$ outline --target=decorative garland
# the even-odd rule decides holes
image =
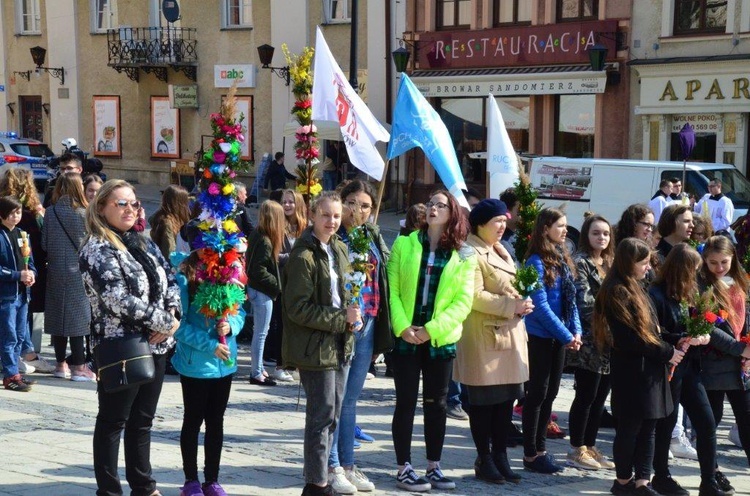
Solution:
[[[242,113],[235,120],[236,104],[234,85],[221,106],[221,112],[211,114],[211,124],[214,138],[208,151],[204,153],[199,162],[201,172],[200,191],[197,198],[202,210],[198,218],[198,233],[191,243],[191,248],[197,251],[199,260],[196,269],[197,290],[193,302],[202,314],[209,318],[215,318],[221,321],[236,313],[245,300],[245,285],[247,281],[241,252],[246,244],[244,236],[233,219],[236,205],[236,194],[233,183],[237,171],[246,170],[250,163],[241,160],[241,145],[245,140],[242,123],[245,117]],[[226,342],[222,335],[219,341]]]
[[[316,127],[312,121],[312,100],[311,95],[313,84],[313,79],[311,71],[314,49],[310,47],[305,47],[300,55],[290,53],[286,44],[282,44],[282,50],[289,68],[292,91],[295,97],[295,102],[291,112],[299,124],[295,134],[296,142],[294,148],[298,163],[296,171],[297,177],[297,183],[296,190],[305,196],[308,200],[319,194],[323,189],[318,178],[319,146]]]
[[[518,213],[519,217],[516,229],[516,238],[514,243],[514,247],[517,259],[521,262],[525,261],[526,252],[530,241],[534,226],[535,221],[541,209],[540,204],[536,201],[537,195],[531,185],[530,179],[521,166],[521,161],[519,158],[519,179],[515,186],[515,191],[519,204]]]

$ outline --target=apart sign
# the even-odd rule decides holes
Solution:
[[[238,87],[243,88],[255,88],[255,68],[253,64],[234,64],[230,65],[214,65],[214,86],[217,88],[230,88],[236,79],[238,81]]]
[[[198,85],[168,85],[168,91],[170,104],[170,108],[176,109],[185,108],[199,108],[198,99]]]

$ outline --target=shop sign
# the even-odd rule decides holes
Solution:
[[[198,85],[168,85],[168,92],[171,108],[198,108]]]
[[[253,64],[234,64],[232,65],[214,65],[214,87],[219,88],[230,88],[237,79],[237,87],[244,88],[255,88],[255,69]]]
[[[747,107],[750,103],[750,78],[746,75],[735,73],[725,74],[672,76],[649,77],[641,77],[641,105],[651,107],[679,106],[683,107],[711,105],[732,107],[738,105]]]
[[[491,76],[481,76],[483,80],[477,80],[478,76],[473,77],[469,76],[457,82],[457,78],[453,78],[449,81],[441,82],[436,78],[414,78],[414,83],[425,97],[485,96],[489,93],[498,96],[557,94],[587,94],[604,93],[606,85],[606,76],[598,77],[588,77],[572,76],[568,78],[558,78],[540,80],[540,75],[525,75],[524,79],[508,79],[508,76],[496,76],[496,80],[486,80]]]
[[[618,20],[607,20],[555,24],[538,26],[509,27],[480,30],[438,31],[426,32],[421,34],[416,47],[420,69],[479,68],[483,67],[520,66],[590,63],[588,50],[598,42],[608,48],[608,54],[611,59],[616,58],[616,46],[613,34],[617,32]],[[598,36],[598,33],[607,33],[609,37]]]
[[[672,116],[672,133],[678,133],[686,123],[690,123],[696,133],[714,133],[718,132],[720,119],[720,116],[716,114],[676,114]]]

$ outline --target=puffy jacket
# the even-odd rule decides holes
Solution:
[[[577,306],[573,307],[573,314],[570,322],[565,323],[561,321],[562,309],[562,279],[559,275],[555,277],[553,287],[548,287],[544,281],[544,269],[543,264],[539,256],[535,254],[527,258],[526,265],[535,267],[539,275],[539,282],[543,287],[533,292],[531,296],[534,306],[534,311],[525,317],[526,328],[528,333],[535,336],[545,338],[553,338],[563,344],[568,344],[573,340],[575,335],[580,335],[582,331]]]
[[[477,263],[474,249],[467,245],[462,245],[460,249],[452,252],[450,258],[441,275],[435,299],[433,315],[425,325],[433,347],[439,347],[455,343],[461,338],[463,322],[471,311],[474,294],[474,275]],[[390,300],[391,319],[394,335],[398,338],[412,323],[418,289],[419,274],[423,249],[419,236],[420,232],[416,231],[407,236],[400,236],[395,241],[387,267],[390,287]]]
[[[305,370],[336,370],[342,363],[350,360],[353,352],[353,334],[347,331],[344,275],[349,269],[348,252],[344,243],[334,234],[328,244],[333,250],[339,282],[339,292],[342,303],[341,308],[333,308],[328,254],[318,239],[313,236],[312,227],[308,227],[295,243],[282,274],[282,308],[283,328],[282,355],[284,365]]]
[[[187,279],[184,274],[178,272],[176,279],[180,289],[182,305],[182,318],[179,328],[175,334],[176,346],[175,353],[172,359],[172,364],[179,374],[189,377],[202,379],[217,378],[225,377],[237,371],[237,350],[236,337],[242,330],[245,319],[245,312],[241,307],[237,314],[228,317],[228,322],[232,331],[225,337],[234,363],[230,366],[215,356],[214,352],[219,342],[219,337],[216,331],[217,319],[210,319],[199,313],[193,305],[189,305]],[[184,254],[173,253],[172,262],[177,267],[181,261],[176,255],[184,259]]]

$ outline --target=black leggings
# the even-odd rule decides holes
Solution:
[[[506,444],[512,419],[513,404],[514,400],[510,400],[499,404],[487,405],[473,405],[468,409],[471,433],[478,453],[480,455],[485,455],[490,453],[490,441],[495,452],[505,452],[506,448]]]
[[[608,374],[605,375],[579,368],[575,368],[575,396],[569,414],[570,444],[577,448],[583,446],[591,447],[595,446],[605,401],[610,391],[610,378]]]
[[[218,482],[219,468],[223,443],[223,435],[224,415],[228,402],[232,381],[232,375],[221,378],[211,379],[198,379],[180,375],[184,406],[184,416],[180,439],[180,445],[183,463],[183,468],[186,481],[198,480],[198,468],[197,464],[199,431],[204,421],[206,425],[204,440],[204,469],[205,483]]]
[[[546,433],[552,410],[552,405],[558,393],[564,364],[565,350],[562,344],[555,339],[538,337],[533,335],[528,335],[529,380],[526,384],[527,393],[523,407],[522,425],[524,441],[524,455],[529,458],[534,457],[537,453],[546,451]]]
[[[398,464],[403,465],[411,460],[411,448],[414,420],[419,391],[420,373],[422,377],[423,389],[422,395],[423,399],[424,433],[427,460],[437,462],[441,460],[446,428],[446,417],[448,385],[452,371],[453,359],[431,359],[429,350],[430,342],[417,345],[416,355],[404,355],[396,352],[392,353],[396,402],[392,423],[392,434]]]
[[[696,447],[702,480],[709,480],[713,479],[716,467],[716,424],[711,406],[705,389],[700,379],[699,371],[694,363],[683,363],[679,367],[686,366],[683,371],[678,370],[669,383],[674,404],[674,410],[671,415],[657,422],[655,438],[655,449],[653,466],[655,475],[661,477],[669,476],[668,456],[673,430],[676,424],[678,404],[683,406],[685,414],[689,417],[696,435]]]
[[[616,475],[618,479],[627,480],[635,473],[635,480],[650,480],[651,468],[654,458],[654,436],[657,419],[641,419],[630,416],[619,415],[613,446],[613,459],[616,466]]]
[[[723,409],[724,397],[726,396],[731,406],[738,426],[739,436],[750,466],[750,390],[730,390],[726,391],[707,391],[708,398],[712,408],[717,427],[723,416]]]
[[[67,337],[65,336],[51,336],[52,343],[54,348],[56,360],[59,364],[66,361],[70,365],[76,366],[86,364],[86,356],[84,342],[86,337],[82,336]],[[70,342],[71,356],[66,359],[68,339]]]
[[[282,367],[282,339],[283,329],[281,305],[281,298],[277,297],[273,302],[271,318],[269,328],[264,347],[263,360],[275,361],[278,368]]]

